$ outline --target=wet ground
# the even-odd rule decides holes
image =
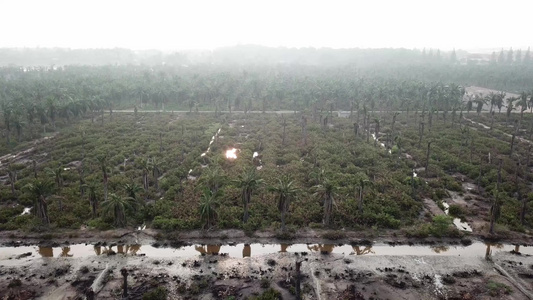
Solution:
[[[142,294],[162,286],[168,290],[170,299],[233,299],[241,299],[262,293],[269,288],[276,290],[286,299],[295,299],[297,273],[295,264],[301,261],[300,282],[303,299],[487,299],[491,292],[501,294],[496,299],[528,299],[526,295],[532,287],[533,269],[533,247],[519,247],[504,244],[488,245],[478,241],[466,246],[461,245],[419,246],[378,244],[352,245],[317,244],[276,244],[190,245],[174,248],[162,245],[88,245],[82,244],[59,247],[29,246],[0,248],[0,299],[90,299],[94,293],[97,299],[119,299],[123,290],[123,277],[120,270],[125,269],[128,274],[127,280],[131,299],[141,299]],[[493,291],[496,281],[509,287],[510,294],[506,295],[504,291]]]

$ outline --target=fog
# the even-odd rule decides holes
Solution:
[[[1,47],[127,48],[136,50],[147,49],[176,50],[199,49],[212,49],[220,47],[249,44],[277,47],[385,48],[438,48],[445,51],[455,48],[476,51],[514,47],[525,49],[532,43],[526,31],[531,21],[530,2],[517,0],[498,2],[453,0],[440,2],[411,0],[403,1],[256,1],[235,0],[223,1],[208,0],[198,1],[75,1],[61,0],[39,1],[32,0],[22,1],[2,0],[0,8],[4,13],[0,19]]]

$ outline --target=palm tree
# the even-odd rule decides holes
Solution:
[[[498,96],[498,94],[493,92],[490,92],[489,94],[485,96],[485,101],[486,101],[491,104],[490,105],[489,113],[492,113],[494,105],[496,105],[497,100]]]
[[[47,111],[50,119],[52,123],[52,125],[55,131],[55,123],[57,112],[57,100],[54,98],[48,98],[46,103],[47,107]]]
[[[209,167],[205,169],[204,170],[204,171],[199,179],[199,182],[204,184],[206,186],[214,193],[216,193],[224,183],[225,179],[225,175],[222,169],[218,167]]]
[[[6,136],[6,142],[9,146],[10,142],[10,135],[12,120],[11,122],[12,112],[12,105],[10,102],[4,101],[1,105],[2,110],[3,114],[4,122],[7,133]]]
[[[238,178],[235,182],[237,187],[241,189],[241,195],[243,203],[244,210],[243,223],[247,223],[249,217],[248,208],[248,204],[250,203],[252,194],[254,190],[264,183],[264,180],[258,177],[256,173],[256,168],[251,168],[251,169],[238,176]]]
[[[338,188],[331,181],[326,178],[323,178],[320,184],[314,186],[313,188],[315,191],[314,195],[320,197],[323,201],[324,211],[323,224],[327,226],[331,224],[331,215],[333,207],[335,191]]]
[[[53,169],[49,168],[46,168],[46,173],[50,176],[54,178],[54,181],[56,185],[57,192],[60,193],[63,186],[63,176],[62,171],[63,173],[63,169],[60,164],[58,167]],[[62,204],[61,197],[58,198],[59,202],[59,210],[62,211]]]
[[[475,99],[474,100],[477,106],[476,107],[476,113],[479,115],[481,112],[483,107],[486,103],[486,100],[480,96],[476,95]]]
[[[10,180],[10,184],[11,190],[13,195],[15,195],[15,186],[17,179],[17,169],[14,165],[10,164],[9,163],[8,170],[8,176]]]
[[[372,183],[370,180],[366,179],[360,178],[358,183],[359,187],[359,212],[362,217],[363,212],[363,208],[364,200],[363,196],[364,194],[364,188]]]
[[[25,123],[23,120],[22,114],[21,112],[17,110],[18,111],[14,111],[11,118],[12,127],[15,128],[17,136],[17,141],[19,142],[21,141],[22,129],[24,128],[25,124]]]
[[[514,101],[518,100],[520,98],[514,97],[510,97],[505,101],[507,101],[507,105],[506,120],[506,125],[508,125],[509,121],[512,111],[515,107],[514,106]]]
[[[522,121],[523,117],[523,113],[528,107],[528,95],[526,92],[522,92],[518,100],[519,100],[517,104],[517,105],[521,106],[520,115],[520,124]]]
[[[495,103],[498,108],[500,114],[503,106],[504,100],[506,96],[506,94],[505,92],[501,92],[498,95],[497,99],[496,97],[496,103]]]
[[[48,214],[48,208],[47,197],[53,194],[54,190],[54,183],[51,181],[43,180],[39,180],[35,179],[32,183],[26,185],[25,189],[29,191],[32,196],[34,200],[34,211],[39,219],[40,218],[43,224],[50,224],[50,220]]]
[[[56,187],[58,191],[61,191],[61,189],[63,186],[63,176],[62,171],[63,173],[63,168],[59,165],[58,167],[53,169],[49,168],[46,168],[45,170],[47,174],[53,177],[54,177],[54,182],[56,183]]]
[[[397,117],[399,114],[399,112],[395,112],[393,115],[391,127],[391,148],[394,144],[395,136],[395,125]]]
[[[285,174],[278,179],[278,185],[270,187],[271,191],[277,194],[278,200],[278,208],[281,214],[281,229],[284,233],[286,227],[285,224],[285,217],[289,209],[290,202],[295,198],[299,192],[299,188],[296,187],[292,178],[289,174]]]
[[[108,165],[107,159],[107,155],[102,155],[104,156],[99,156],[97,159],[99,166],[100,170],[101,170],[103,175],[104,193],[104,201],[105,203],[108,199],[108,168],[107,163]]]
[[[219,204],[218,200],[221,195],[220,191],[214,192],[208,189],[205,189],[202,195],[200,201],[200,205],[199,207],[201,218],[206,222],[205,225],[209,230],[211,228],[215,219],[216,219],[217,213],[216,209],[218,208]]]
[[[149,160],[145,159],[141,159],[140,162],[140,166],[142,170],[142,173],[143,187],[146,193],[147,189],[148,191],[149,186],[148,177],[148,173],[150,172],[151,168]]]
[[[468,100],[466,104],[467,115],[468,113],[468,116],[471,110],[472,110],[473,104],[473,100],[471,95],[467,95]]]
[[[375,133],[374,146],[378,145],[377,144],[378,137],[380,129],[380,122],[378,118],[376,118],[374,119],[375,125],[375,129],[374,127]]]
[[[38,105],[36,108],[37,115],[41,124],[43,128],[43,132],[45,135],[46,131],[46,125],[48,121],[46,107],[42,105]]]
[[[133,199],[138,200],[137,197],[137,195],[142,189],[139,185],[132,181],[130,183],[126,183],[124,186],[125,191],[128,197],[132,198]]]
[[[122,227],[126,225],[127,221],[126,217],[127,210],[132,210],[136,204],[135,200],[129,197],[122,197],[113,193],[109,194],[109,199],[105,200],[102,204],[102,208],[104,213],[108,214],[112,214],[114,221],[114,225],[118,227]]]
[[[87,187],[88,191],[88,196],[92,214],[92,218],[96,218],[97,214],[98,202],[97,188],[98,189],[97,185],[94,181],[84,186]]]
[[[160,175],[161,171],[160,170],[160,164],[156,159],[154,156],[149,162],[150,166],[151,171],[152,169],[152,175],[153,173],[155,187],[157,190],[159,189],[158,184],[158,179]]]

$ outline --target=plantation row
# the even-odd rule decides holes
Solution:
[[[38,143],[31,149],[19,155],[8,165],[2,161],[6,175],[0,193],[1,204],[0,227],[5,230],[24,228],[36,230],[52,227],[77,229],[83,224],[100,229],[148,223],[153,227],[168,230],[204,228],[240,228],[249,231],[281,228],[290,231],[303,227],[319,227],[361,229],[402,228],[410,235],[444,234],[424,209],[424,198],[439,203],[451,191],[464,193],[459,177],[475,183],[479,209],[454,206],[449,212],[465,219],[498,222],[497,231],[509,229],[522,231],[533,224],[528,210],[530,197],[529,145],[512,138],[501,131],[485,129],[465,119],[453,118],[437,111],[430,121],[428,113],[374,113],[356,110],[350,118],[338,118],[333,115],[293,114],[284,115],[262,114],[202,114],[140,113],[104,115],[105,120],[83,120],[62,128],[56,136]],[[225,152],[236,147],[237,159],[227,159]],[[522,116],[515,114],[512,120],[522,118],[522,123],[531,122],[529,114]],[[31,214],[19,216],[25,207],[32,207]],[[505,127],[504,121],[497,117],[496,126]],[[445,234],[459,234],[454,231],[445,226]],[[487,116],[466,115],[479,121]],[[413,169],[417,169],[418,176],[414,178]]]

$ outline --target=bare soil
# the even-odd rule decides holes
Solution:
[[[129,299],[141,299],[143,294],[157,287],[163,287],[169,292],[169,299],[227,299],[232,296],[237,300],[263,293],[267,287],[280,291],[283,299],[295,299],[297,273],[296,262],[301,262],[300,283],[303,299],[530,299],[533,257],[503,252],[497,253],[490,262],[482,258],[443,256],[378,256],[327,254],[316,252],[289,253],[281,252],[256,257],[234,258],[221,255],[205,255],[192,258],[167,258],[114,254],[103,255],[87,258],[55,258],[15,257],[0,261],[0,299],[120,299],[123,292],[123,277],[120,270],[124,269],[128,272]],[[496,283],[501,283],[508,287],[509,291],[491,288]]]

